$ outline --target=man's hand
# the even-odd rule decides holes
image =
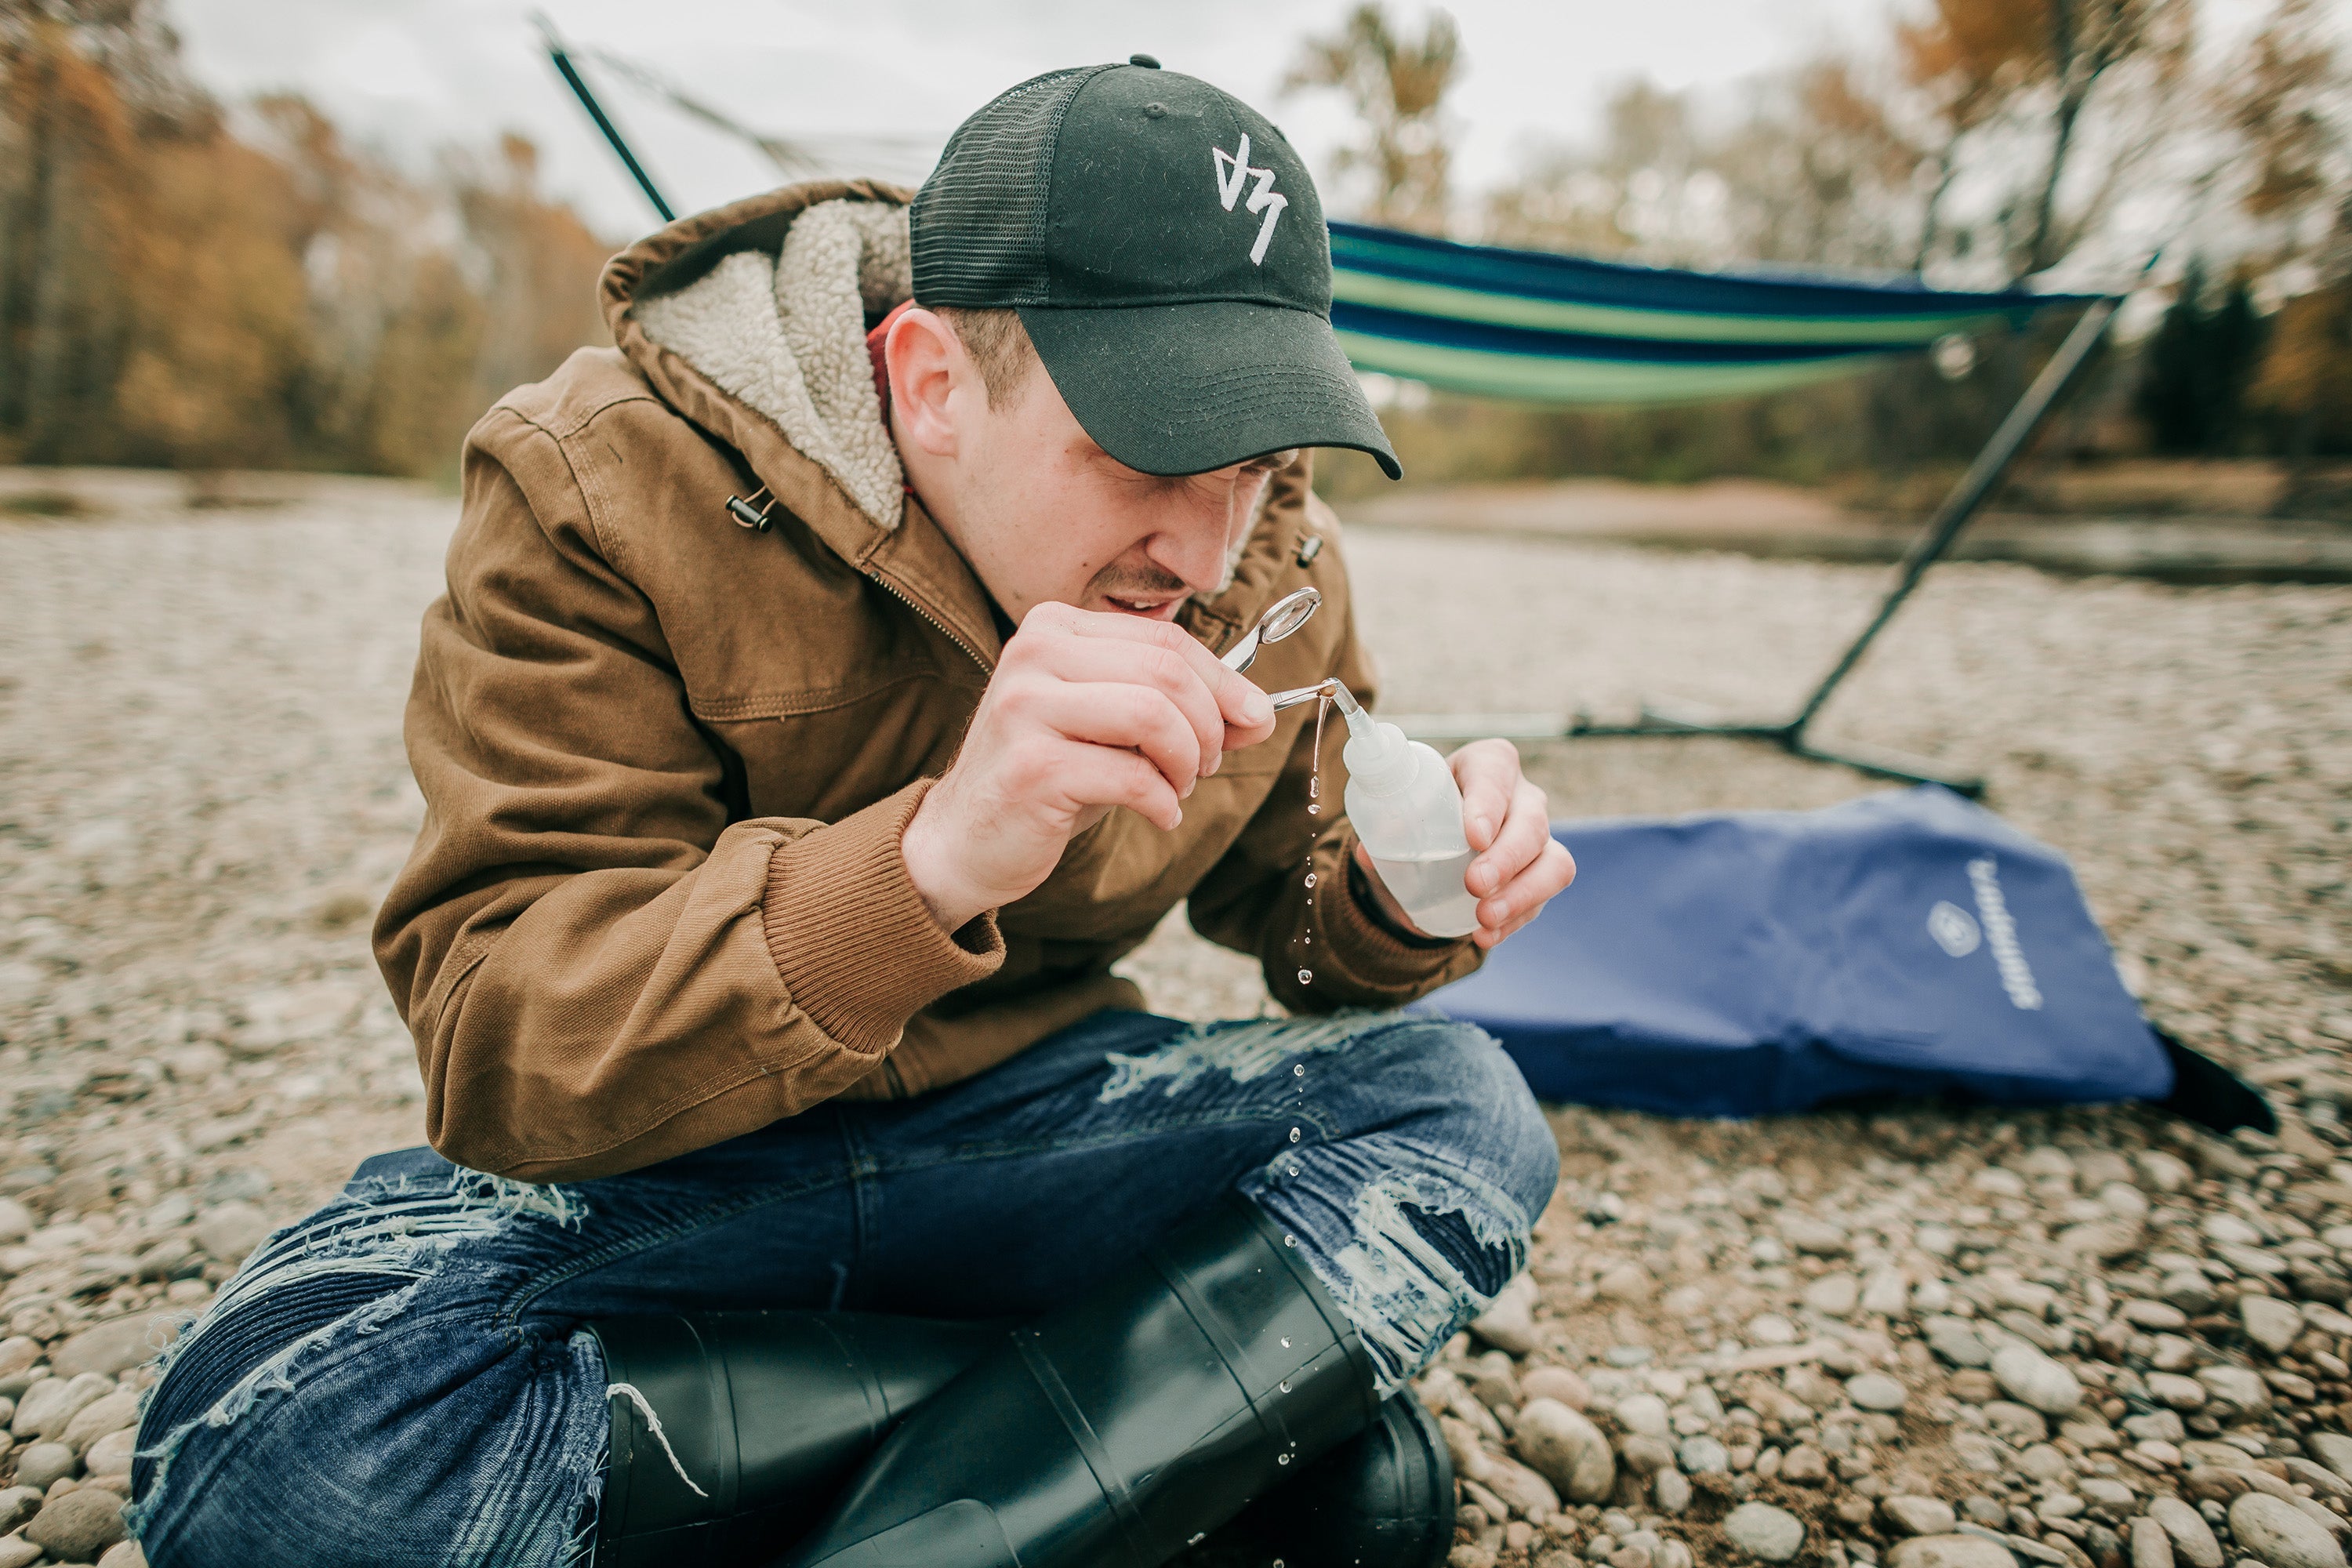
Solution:
[[[1532,920],[1551,898],[1571,884],[1577,868],[1568,850],[1550,837],[1546,793],[1524,777],[1516,748],[1507,741],[1494,739],[1471,743],[1455,752],[1448,761],[1463,799],[1465,838],[1475,854],[1465,874],[1466,889],[1479,899],[1475,944],[1489,950]],[[1381,881],[1360,840],[1354,851],[1390,920],[1418,931]]]
[[[933,787],[903,833],[902,852],[914,885],[943,928],[951,931],[1034,889],[1053,871],[1068,842],[1116,806],[1127,806],[1163,829],[1173,829],[1198,780],[1216,772],[1224,752],[1263,741],[1273,733],[1276,715],[1264,690],[1223,666],[1190,635],[1171,624],[1047,603],[1033,609],[1005,647],[952,767]]]

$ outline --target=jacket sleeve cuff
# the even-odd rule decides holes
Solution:
[[[941,995],[996,973],[1005,953],[993,912],[982,914],[951,935],[941,929],[908,878],[900,837],[933,782],[925,778],[852,816],[777,847],[771,858],[761,911],[767,944],[786,989],[800,1010],[827,1036],[860,1055],[880,1055],[897,1043],[910,1017]]]

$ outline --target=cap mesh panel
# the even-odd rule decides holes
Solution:
[[[1048,296],[1045,230],[1056,133],[1068,105],[1087,81],[1109,65],[1052,71],[1010,89],[960,126],[914,201],[909,219],[915,299],[928,306],[992,309],[1043,302]]]

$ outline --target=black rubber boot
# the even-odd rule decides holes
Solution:
[[[1220,1558],[1237,1556],[1259,1568],[1278,1562],[1289,1568],[1439,1568],[1451,1552],[1456,1516],[1451,1458],[1435,1418],[1410,1392],[1387,1399],[1372,1426],[1317,1461],[1296,1479],[1272,1489],[1212,1539]]]
[[[899,1419],[1005,1338],[1003,1324],[969,1324],[847,1313],[749,1311],[604,1319],[585,1323],[603,1349],[612,1396],[609,1458],[596,1530],[595,1568],[712,1568],[772,1562],[781,1544],[807,1531]]]
[[[828,1521],[782,1561],[789,1568],[1154,1568],[1237,1514],[1253,1499],[1364,1428],[1376,1414],[1370,1363],[1360,1341],[1284,1234],[1254,1205],[1236,1198],[1077,1301],[1021,1330],[899,1426],[858,1475]]]

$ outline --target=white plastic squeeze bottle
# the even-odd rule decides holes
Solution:
[[[1344,796],[1348,816],[1369,852],[1380,878],[1417,929],[1433,936],[1459,937],[1476,930],[1476,898],[1466,889],[1465,875],[1474,855],[1464,836],[1462,798],[1447,763],[1430,745],[1409,740],[1397,726],[1376,720],[1350,699],[1339,702],[1351,731],[1342,755],[1349,775]]]

